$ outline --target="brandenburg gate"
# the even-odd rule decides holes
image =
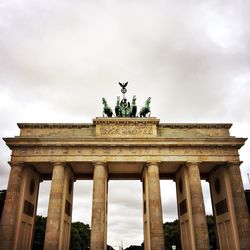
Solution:
[[[11,168],[8,185],[6,199],[0,225],[0,249],[9,250],[24,250],[31,249],[40,181],[52,179],[50,191],[44,249],[49,250],[69,249],[74,182],[78,180],[93,180],[92,218],[91,229],[91,250],[107,250],[107,232],[108,184],[109,180],[137,180],[142,182],[143,198],[142,210],[144,229],[144,246],[146,250],[165,250],[160,185],[160,179],[167,179],[176,181],[177,204],[180,224],[182,250],[210,249],[202,191],[201,180],[209,181],[216,228],[216,232],[218,245],[220,250],[233,249],[250,249],[250,237],[249,216],[246,203],[240,170],[239,149],[243,146],[246,139],[231,136],[229,132],[231,124],[184,124],[162,123],[154,117],[128,117],[120,115],[122,117],[97,117],[91,124],[81,123],[19,123],[20,132],[19,136],[3,139],[12,151],[10,164]]]

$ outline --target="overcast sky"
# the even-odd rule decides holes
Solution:
[[[0,137],[12,137],[19,134],[16,122],[90,122],[97,116],[101,116],[102,111],[101,98],[105,95],[110,105],[114,106],[116,97],[121,92],[117,82],[129,81],[128,90],[128,99],[136,93],[139,106],[143,104],[148,96],[152,97],[152,116],[160,117],[161,122],[232,122],[231,134],[240,137],[250,137],[250,27],[249,23],[250,9],[250,1],[220,0],[158,1],[136,0],[119,1],[111,0],[59,0],[0,0]],[[109,213],[108,242],[114,246],[119,244],[123,239],[125,247],[131,244],[141,244],[143,237],[141,183],[136,181],[132,182],[109,181]],[[79,220],[90,224],[92,185],[91,181],[82,181],[75,184],[73,221]],[[164,217],[164,221],[176,219],[175,184],[170,181],[161,183]],[[7,162],[10,158],[10,152],[1,139],[0,146],[0,189],[6,189],[9,170]],[[241,167],[245,188],[250,189],[247,173],[250,173],[250,144],[248,140],[245,146],[240,150],[241,158],[244,162]],[[40,190],[38,214],[46,215],[50,182],[42,182]],[[209,199],[208,184],[203,184],[207,212],[211,214],[211,203]]]

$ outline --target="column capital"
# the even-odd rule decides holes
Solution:
[[[188,167],[193,165],[198,166],[200,166],[202,162],[200,161],[189,161],[191,162],[186,162],[186,166]]]
[[[101,161],[94,161],[96,162],[92,162],[93,166],[101,165],[106,167],[107,166],[107,162]]]
[[[7,163],[11,166],[9,167],[24,167],[25,165],[25,163],[23,162],[18,162],[10,161]]]
[[[242,161],[229,161],[228,163],[227,161],[227,166],[230,167],[236,166],[240,167],[240,165],[244,162]]]
[[[51,162],[52,166],[60,165],[65,167],[66,166],[66,162],[62,161],[53,161]]]
[[[147,161],[146,163],[145,161],[145,166],[155,165],[160,166],[158,165],[162,162],[160,161]]]

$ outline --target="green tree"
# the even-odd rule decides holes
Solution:
[[[7,190],[0,190],[0,219],[1,217],[1,216],[3,209],[4,204],[6,196],[6,194]]]
[[[172,222],[168,222],[164,223],[164,227],[165,245],[165,249],[168,250],[172,250],[172,245],[175,245],[176,247],[176,249],[180,249],[180,235],[179,224],[179,220],[176,220]]]
[[[88,224],[85,224],[81,222],[75,222],[71,224],[71,233],[70,246],[70,250],[85,250],[90,249],[90,228]]]
[[[35,229],[33,242],[33,246],[32,249],[35,250],[43,250],[44,244],[45,233],[46,227],[46,219],[48,218],[41,216],[36,216]]]
[[[143,250],[144,249],[143,246],[141,246],[131,245],[131,246],[125,249],[126,250]]]
[[[216,250],[217,248],[216,236],[215,229],[215,224],[214,217],[211,215],[207,215],[206,218],[207,222],[208,230],[209,235],[210,247],[212,250]]]

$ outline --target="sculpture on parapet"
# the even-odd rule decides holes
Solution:
[[[124,83],[120,83],[119,81],[119,85],[122,87],[121,91],[123,94],[123,99],[125,99],[125,94],[127,91],[126,86],[127,88],[128,82]]]
[[[115,107],[115,111],[116,117],[121,117],[121,113],[120,100],[120,96],[117,96],[117,102]]]
[[[151,97],[150,97],[146,100],[145,105],[145,106],[141,108],[140,113],[139,111],[139,116],[142,117],[146,117],[147,113],[150,118],[151,113],[150,106],[151,101]]]
[[[137,113],[136,97],[135,95],[134,95],[132,100],[131,109],[130,117],[136,117]]]
[[[132,101],[132,103],[128,102],[125,96],[125,94],[127,91],[126,86],[127,88],[128,82],[124,83],[120,83],[118,84],[122,87],[121,91],[123,94],[123,98],[120,102],[120,96],[117,96],[117,99],[115,109],[115,116],[118,117],[143,117],[150,116],[151,113],[150,108],[151,97],[149,97],[146,101],[145,105],[141,109],[138,115],[137,112],[136,97],[134,94]],[[102,98],[103,104],[104,105],[103,110],[103,116],[111,117],[113,116],[113,112],[111,108],[109,107],[105,98]]]
[[[108,117],[112,117],[113,116],[113,112],[111,108],[109,107],[105,98],[102,98],[103,106],[104,104],[103,111],[103,118],[106,114],[107,116]]]

